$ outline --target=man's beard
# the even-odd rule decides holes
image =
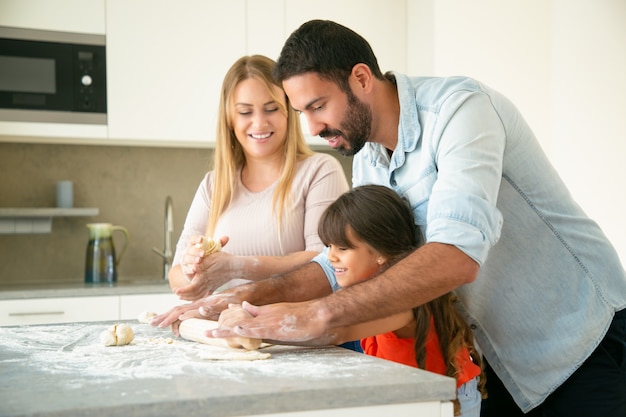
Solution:
[[[344,117],[340,125],[340,130],[334,129],[325,129],[318,135],[323,138],[330,136],[341,136],[350,147],[342,145],[337,148],[338,152],[345,156],[350,156],[354,155],[361,150],[370,137],[372,118],[371,110],[366,104],[362,102],[350,91],[347,92],[348,104]]]

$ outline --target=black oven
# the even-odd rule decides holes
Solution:
[[[104,35],[57,32],[0,27],[0,121],[19,121],[106,124],[107,107],[106,90],[106,48]]]

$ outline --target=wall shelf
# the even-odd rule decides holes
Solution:
[[[0,234],[27,234],[50,233],[52,229],[52,217],[84,217],[95,216],[99,214],[99,208],[0,208]]]

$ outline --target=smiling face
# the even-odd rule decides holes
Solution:
[[[346,226],[346,238],[350,242],[352,247],[342,247],[331,243],[329,246],[328,258],[334,268],[337,281],[344,288],[366,280],[370,278],[378,272],[387,259],[366,243],[358,238],[350,226]]]
[[[355,155],[371,137],[372,114],[368,105],[358,99],[354,94],[345,92],[334,82],[320,78],[316,73],[308,72],[294,76],[283,81],[283,86],[292,106],[306,117],[310,132],[314,136],[318,135],[329,142],[330,146],[346,156]]]
[[[233,94],[233,103],[232,124],[235,135],[242,147],[247,158],[251,157],[262,158],[282,152],[283,145],[286,139],[287,125],[287,116],[284,110],[286,105],[284,94],[278,86],[273,86],[273,95],[267,88],[265,84],[255,78],[249,78],[240,82],[235,88]],[[282,102],[277,102],[275,97],[280,98]]]

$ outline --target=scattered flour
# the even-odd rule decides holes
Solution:
[[[358,370],[362,370],[366,360],[369,372],[376,372],[375,365],[366,359],[366,355],[343,355],[340,349],[317,349],[288,346],[273,346],[250,352],[261,355],[258,359],[263,359],[271,352],[270,360],[211,360],[206,359],[223,359],[229,356],[229,349],[187,341],[176,337],[167,329],[154,328],[145,324],[133,325],[136,337],[129,345],[106,347],[99,342],[99,333],[110,324],[104,323],[72,323],[67,324],[32,326],[0,327],[0,363],[19,361],[23,366],[36,368],[48,373],[62,373],[68,375],[68,383],[78,386],[93,379],[104,380],[112,382],[131,379],[172,379],[179,375],[198,375],[245,382],[253,374],[266,379],[290,377],[320,380],[339,373],[341,377],[350,378]],[[338,370],[337,357],[341,357],[341,365]]]

